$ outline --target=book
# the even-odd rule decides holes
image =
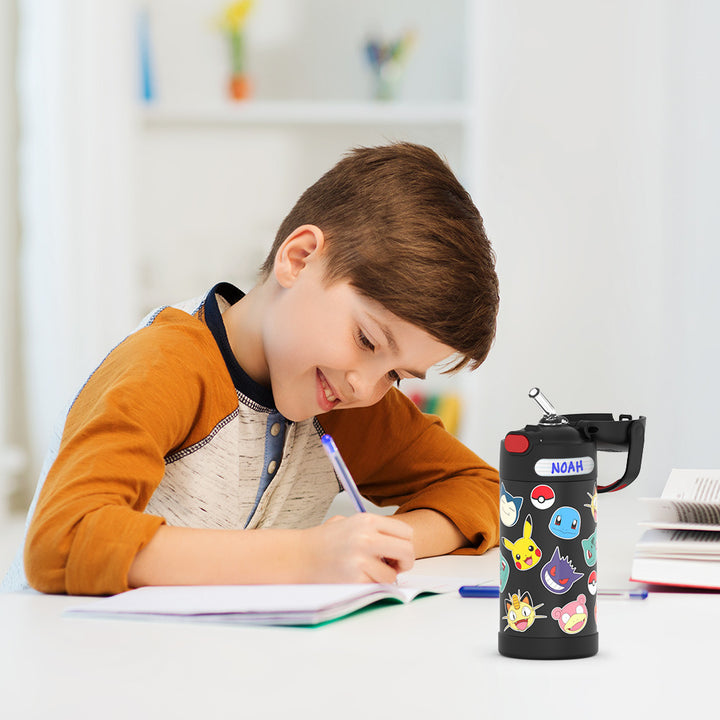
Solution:
[[[649,518],[639,524],[648,528],[636,544],[632,565],[631,580],[655,584],[702,588],[720,589],[720,470],[702,470],[676,469],[671,472],[660,498],[640,498],[648,512]]]
[[[466,581],[418,576],[408,578],[401,576],[397,584],[315,584],[293,585],[181,586],[162,586],[144,587],[68,608],[66,615],[78,617],[126,618],[160,620],[179,620],[200,622],[263,625],[315,626],[335,620],[367,607],[390,603],[403,604],[422,596],[456,591]]]

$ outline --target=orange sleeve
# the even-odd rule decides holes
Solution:
[[[152,537],[165,519],[142,512],[164,474],[164,458],[170,451],[201,439],[203,430],[199,415],[218,411],[207,399],[217,395],[208,384],[221,382],[227,373],[208,371],[214,360],[223,371],[223,360],[209,331],[202,323],[178,311],[166,310],[165,315],[178,321],[169,327],[159,321],[129,337],[111,352],[82,389],[68,413],[58,454],[44,482],[27,536],[24,555],[26,575],[31,586],[43,592],[78,594],[114,594],[128,589],[127,574],[135,555]]]
[[[457,550],[459,554],[480,554],[499,542],[499,479],[496,471],[444,429],[439,418],[424,414],[400,391],[393,389],[377,404],[370,407],[335,411],[318,417],[320,423],[334,438],[362,494],[379,506],[399,504],[398,513],[421,508],[432,509],[448,517],[473,546]]]

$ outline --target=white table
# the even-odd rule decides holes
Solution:
[[[34,595],[0,595],[0,718],[275,718],[504,717],[515,720],[613,717],[624,719],[641,712],[643,717],[667,718],[702,711],[715,717],[720,686],[720,594],[663,592],[642,601],[599,600],[600,653],[589,659],[561,661],[510,660],[497,654],[498,600],[463,599],[454,594],[419,599],[407,605],[376,608],[315,629],[228,626],[63,617],[65,607],[93,599]],[[498,560],[497,548],[481,558],[449,557],[418,561],[415,572],[432,575],[496,577]],[[629,526],[617,527],[599,547],[599,566],[615,585],[628,576],[631,548],[626,541]]]

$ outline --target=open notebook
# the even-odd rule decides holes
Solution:
[[[332,584],[223,586],[177,586],[143,587],[69,608],[65,614],[76,617],[102,617],[162,620],[186,620],[199,622],[307,626],[325,623],[378,603],[407,603],[422,595],[452,592],[465,582],[450,578],[440,578],[420,576],[401,577],[396,585],[372,584]]]

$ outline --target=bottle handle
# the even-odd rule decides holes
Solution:
[[[625,471],[622,477],[616,481],[607,485],[597,487],[598,493],[613,492],[625,488],[635,480],[640,472],[644,445],[646,417],[641,415],[634,421],[630,415],[620,415],[619,420],[615,421],[610,414],[586,414],[584,415],[565,415],[569,423],[574,426],[588,438],[596,443],[598,450],[616,452],[627,451],[627,461]]]

